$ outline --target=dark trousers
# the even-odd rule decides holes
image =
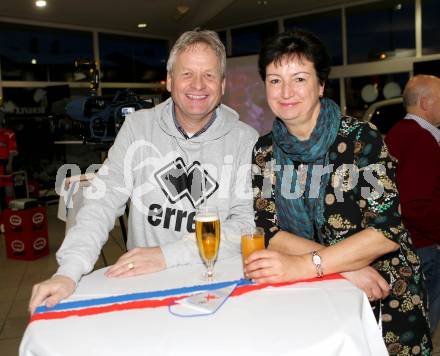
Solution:
[[[431,326],[431,333],[434,334],[440,318],[440,249],[435,245],[429,246],[417,249],[417,252],[420,257],[422,264],[422,269],[426,279],[426,285],[428,296],[429,315]]]

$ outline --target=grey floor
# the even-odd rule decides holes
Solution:
[[[57,206],[53,205],[48,207],[49,239],[51,250],[51,255],[32,261],[22,261],[7,259],[6,257],[4,236],[0,234],[0,356],[13,356],[18,354],[18,347],[27,324],[28,318],[27,305],[33,284],[49,277],[56,271],[57,265],[55,258],[54,253],[59,247],[64,236],[64,231],[65,227],[63,222],[57,219]],[[112,232],[108,241],[104,248],[104,255],[108,263],[112,264],[123,252],[124,245],[121,237],[120,228],[116,227]],[[104,265],[101,257],[94,268],[102,268]]]
[[[64,223],[56,218],[57,206],[50,206],[48,209],[49,231],[49,239],[52,253],[48,256],[34,261],[19,261],[6,258],[4,237],[0,234],[0,356],[13,356],[18,354],[18,347],[22,336],[28,321],[27,305],[31,290],[33,284],[49,277],[55,272],[57,266],[54,253],[60,245],[64,236]],[[111,264],[123,253],[123,246],[119,226],[112,231],[110,238],[104,248],[104,255],[108,263]],[[433,356],[440,356],[440,326],[434,337],[435,350]],[[102,258],[97,263],[95,268],[100,268],[104,266]]]

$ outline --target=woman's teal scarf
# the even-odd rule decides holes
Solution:
[[[275,199],[278,221],[281,229],[308,239],[313,239],[316,231],[318,239],[322,242],[321,229],[324,223],[324,200],[325,190],[330,178],[330,172],[323,175],[318,186],[311,184],[313,166],[319,165],[323,167],[328,165],[329,148],[335,140],[340,126],[341,114],[339,107],[330,99],[322,98],[320,111],[317,123],[309,139],[303,142],[289,133],[283,122],[277,118],[274,122],[272,132],[274,144],[273,151],[276,165],[281,166],[276,171]],[[299,170],[294,169],[294,163],[308,169],[306,174],[300,175],[304,179],[297,179]],[[300,188],[304,190],[303,194],[298,197]],[[315,174],[313,181],[316,181]]]

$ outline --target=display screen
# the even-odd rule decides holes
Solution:
[[[266,101],[264,84],[258,73],[257,62],[258,56],[246,56],[230,58],[227,59],[226,89],[223,103],[229,106],[238,112],[241,120],[253,127],[261,134],[265,134],[271,130],[273,121],[275,116],[269,108]]]

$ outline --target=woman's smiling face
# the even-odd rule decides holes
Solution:
[[[266,68],[266,73],[265,84],[267,101],[273,113],[283,121],[289,130],[297,128],[305,128],[309,127],[313,130],[319,114],[320,106],[320,102],[319,98],[323,95],[324,85],[320,84],[313,63],[305,58],[296,56],[285,56],[279,61],[271,62]]]

